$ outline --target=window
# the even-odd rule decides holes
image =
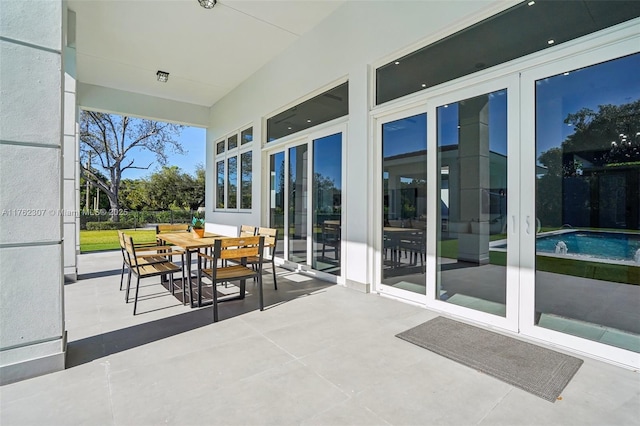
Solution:
[[[348,81],[323,93],[294,106],[272,117],[267,120],[267,142],[271,142],[278,139],[300,131],[332,120],[348,114]]]
[[[376,104],[380,104],[530,54],[580,37],[640,16],[640,1],[557,1],[539,0],[534,2],[526,1],[474,25],[407,55],[389,62],[376,70]]]
[[[244,210],[252,208],[252,150],[253,128],[249,127],[235,132],[216,142],[215,171],[216,175],[215,190],[215,205],[217,210]]]

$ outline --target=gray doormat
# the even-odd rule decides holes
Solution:
[[[424,348],[499,379],[549,401],[554,402],[582,364],[583,360],[480,328],[442,317],[438,317],[398,334],[397,337]]]

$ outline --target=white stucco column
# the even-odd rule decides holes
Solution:
[[[0,288],[0,380],[3,384],[63,369],[66,337],[63,310],[62,230],[62,121],[63,113],[62,36],[62,20],[63,6],[61,1],[25,1],[3,0],[0,4],[0,130]]]
[[[63,51],[64,85],[63,136],[63,216],[63,263],[65,279],[75,281],[77,277],[77,256],[80,250],[79,243],[79,230],[80,226],[79,207],[80,182],[79,167],[78,109],[76,99],[76,56],[75,39],[76,17],[75,12],[68,10],[62,12],[65,19],[65,41]]]
[[[346,189],[346,198],[343,198],[343,209],[346,209],[346,223],[342,230],[342,238],[345,250],[342,259],[342,266],[346,286],[368,293],[371,289],[370,256],[369,250],[370,244],[369,220],[372,215],[370,202],[373,188],[369,181],[369,173],[371,150],[369,146],[368,68],[366,64],[360,64],[351,68],[349,74],[349,123],[347,131],[345,162],[348,166],[342,183]]]

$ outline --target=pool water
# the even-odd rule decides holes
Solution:
[[[634,257],[640,248],[640,234],[633,234],[601,232],[577,231],[559,234],[542,236],[538,236],[536,240],[536,251],[546,253],[556,253],[556,247],[559,242],[565,242],[568,255],[576,254],[605,259],[614,260],[619,260],[634,261]]]

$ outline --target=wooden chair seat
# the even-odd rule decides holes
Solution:
[[[227,238],[217,239],[212,247],[211,255],[204,253],[198,253],[198,271],[197,275],[198,291],[198,303],[200,307],[202,300],[202,278],[207,277],[212,283],[213,314],[214,322],[218,322],[218,307],[217,284],[232,281],[240,281],[240,293],[239,298],[244,298],[246,284],[246,280],[254,277],[258,280],[260,310],[264,310],[264,303],[262,287],[262,261],[255,268],[248,267],[246,259],[250,257],[256,257],[261,261],[263,252],[264,236],[250,236],[249,237]],[[227,264],[228,260],[240,261],[240,264]],[[211,267],[206,267],[206,261],[210,261]]]
[[[123,273],[124,271],[124,262],[128,266],[129,271],[125,297],[126,302],[129,303],[129,294],[131,286],[131,276],[136,275],[137,279],[134,300],[134,307],[133,314],[136,316],[139,290],[140,279],[155,276],[168,276],[172,295],[174,291],[173,274],[177,272],[182,272],[182,279],[183,301],[186,304],[186,293],[184,268],[174,263],[169,260],[170,256],[180,253],[184,266],[184,252],[175,252],[171,247],[163,246],[141,249],[142,250],[154,251],[154,253],[138,254],[132,238],[123,233],[120,233],[121,243],[123,247]]]

